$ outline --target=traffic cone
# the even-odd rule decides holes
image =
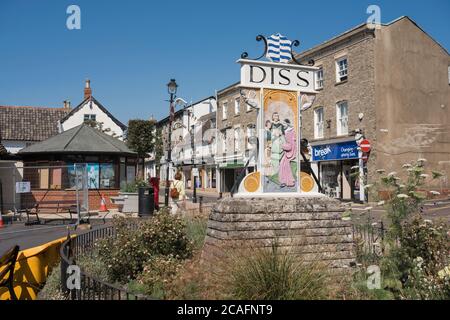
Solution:
[[[101,199],[100,210],[98,211],[103,212],[107,212],[108,210],[106,206],[106,202],[104,197],[105,196],[101,195]]]
[[[0,211],[0,229],[4,227],[4,223],[2,218],[2,214]]]

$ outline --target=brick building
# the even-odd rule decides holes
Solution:
[[[316,66],[320,68],[316,75],[317,97],[312,107],[302,113],[302,136],[308,139],[312,147],[313,168],[318,174],[325,192],[334,197],[346,200],[366,200],[363,181],[350,175],[354,170],[366,173],[369,183],[376,181],[376,169],[401,172],[403,163],[423,158],[427,159],[429,168],[450,174],[450,76],[449,71],[450,57],[447,51],[428,35],[408,17],[402,17],[390,23],[382,25],[375,29],[363,24],[298,55],[297,59],[304,62],[314,59]],[[363,162],[355,141],[362,136],[370,140],[372,148],[367,164]],[[448,189],[448,183],[445,179],[443,187]]]
[[[245,103],[240,91],[239,83],[236,83],[217,92],[217,120],[218,142],[216,160],[219,170],[219,182],[218,184],[220,192],[230,192],[239,174],[244,168],[248,161],[252,150],[252,145],[248,142],[248,137],[252,136],[256,136],[256,122],[257,114],[256,110]],[[254,171],[256,163],[251,158],[245,171],[249,173]],[[254,92],[255,97],[260,94]]]

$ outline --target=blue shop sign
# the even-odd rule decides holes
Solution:
[[[356,141],[350,141],[346,142],[332,144],[320,145],[312,147],[312,161],[327,161],[349,159],[358,159],[358,146]]]

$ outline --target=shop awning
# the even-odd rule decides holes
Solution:
[[[240,162],[236,163],[221,163],[219,164],[219,168],[224,169],[229,169],[240,168],[244,167],[244,163],[239,163]]]

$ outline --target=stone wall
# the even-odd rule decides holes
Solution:
[[[228,245],[233,245],[249,247],[270,247],[275,239],[282,248],[290,249],[293,254],[301,256],[307,261],[320,260],[330,264],[334,268],[343,268],[351,265],[355,259],[351,225],[349,221],[342,221],[343,209],[338,201],[324,196],[290,198],[224,198],[213,207],[209,218],[204,250],[204,256],[215,255]]]

